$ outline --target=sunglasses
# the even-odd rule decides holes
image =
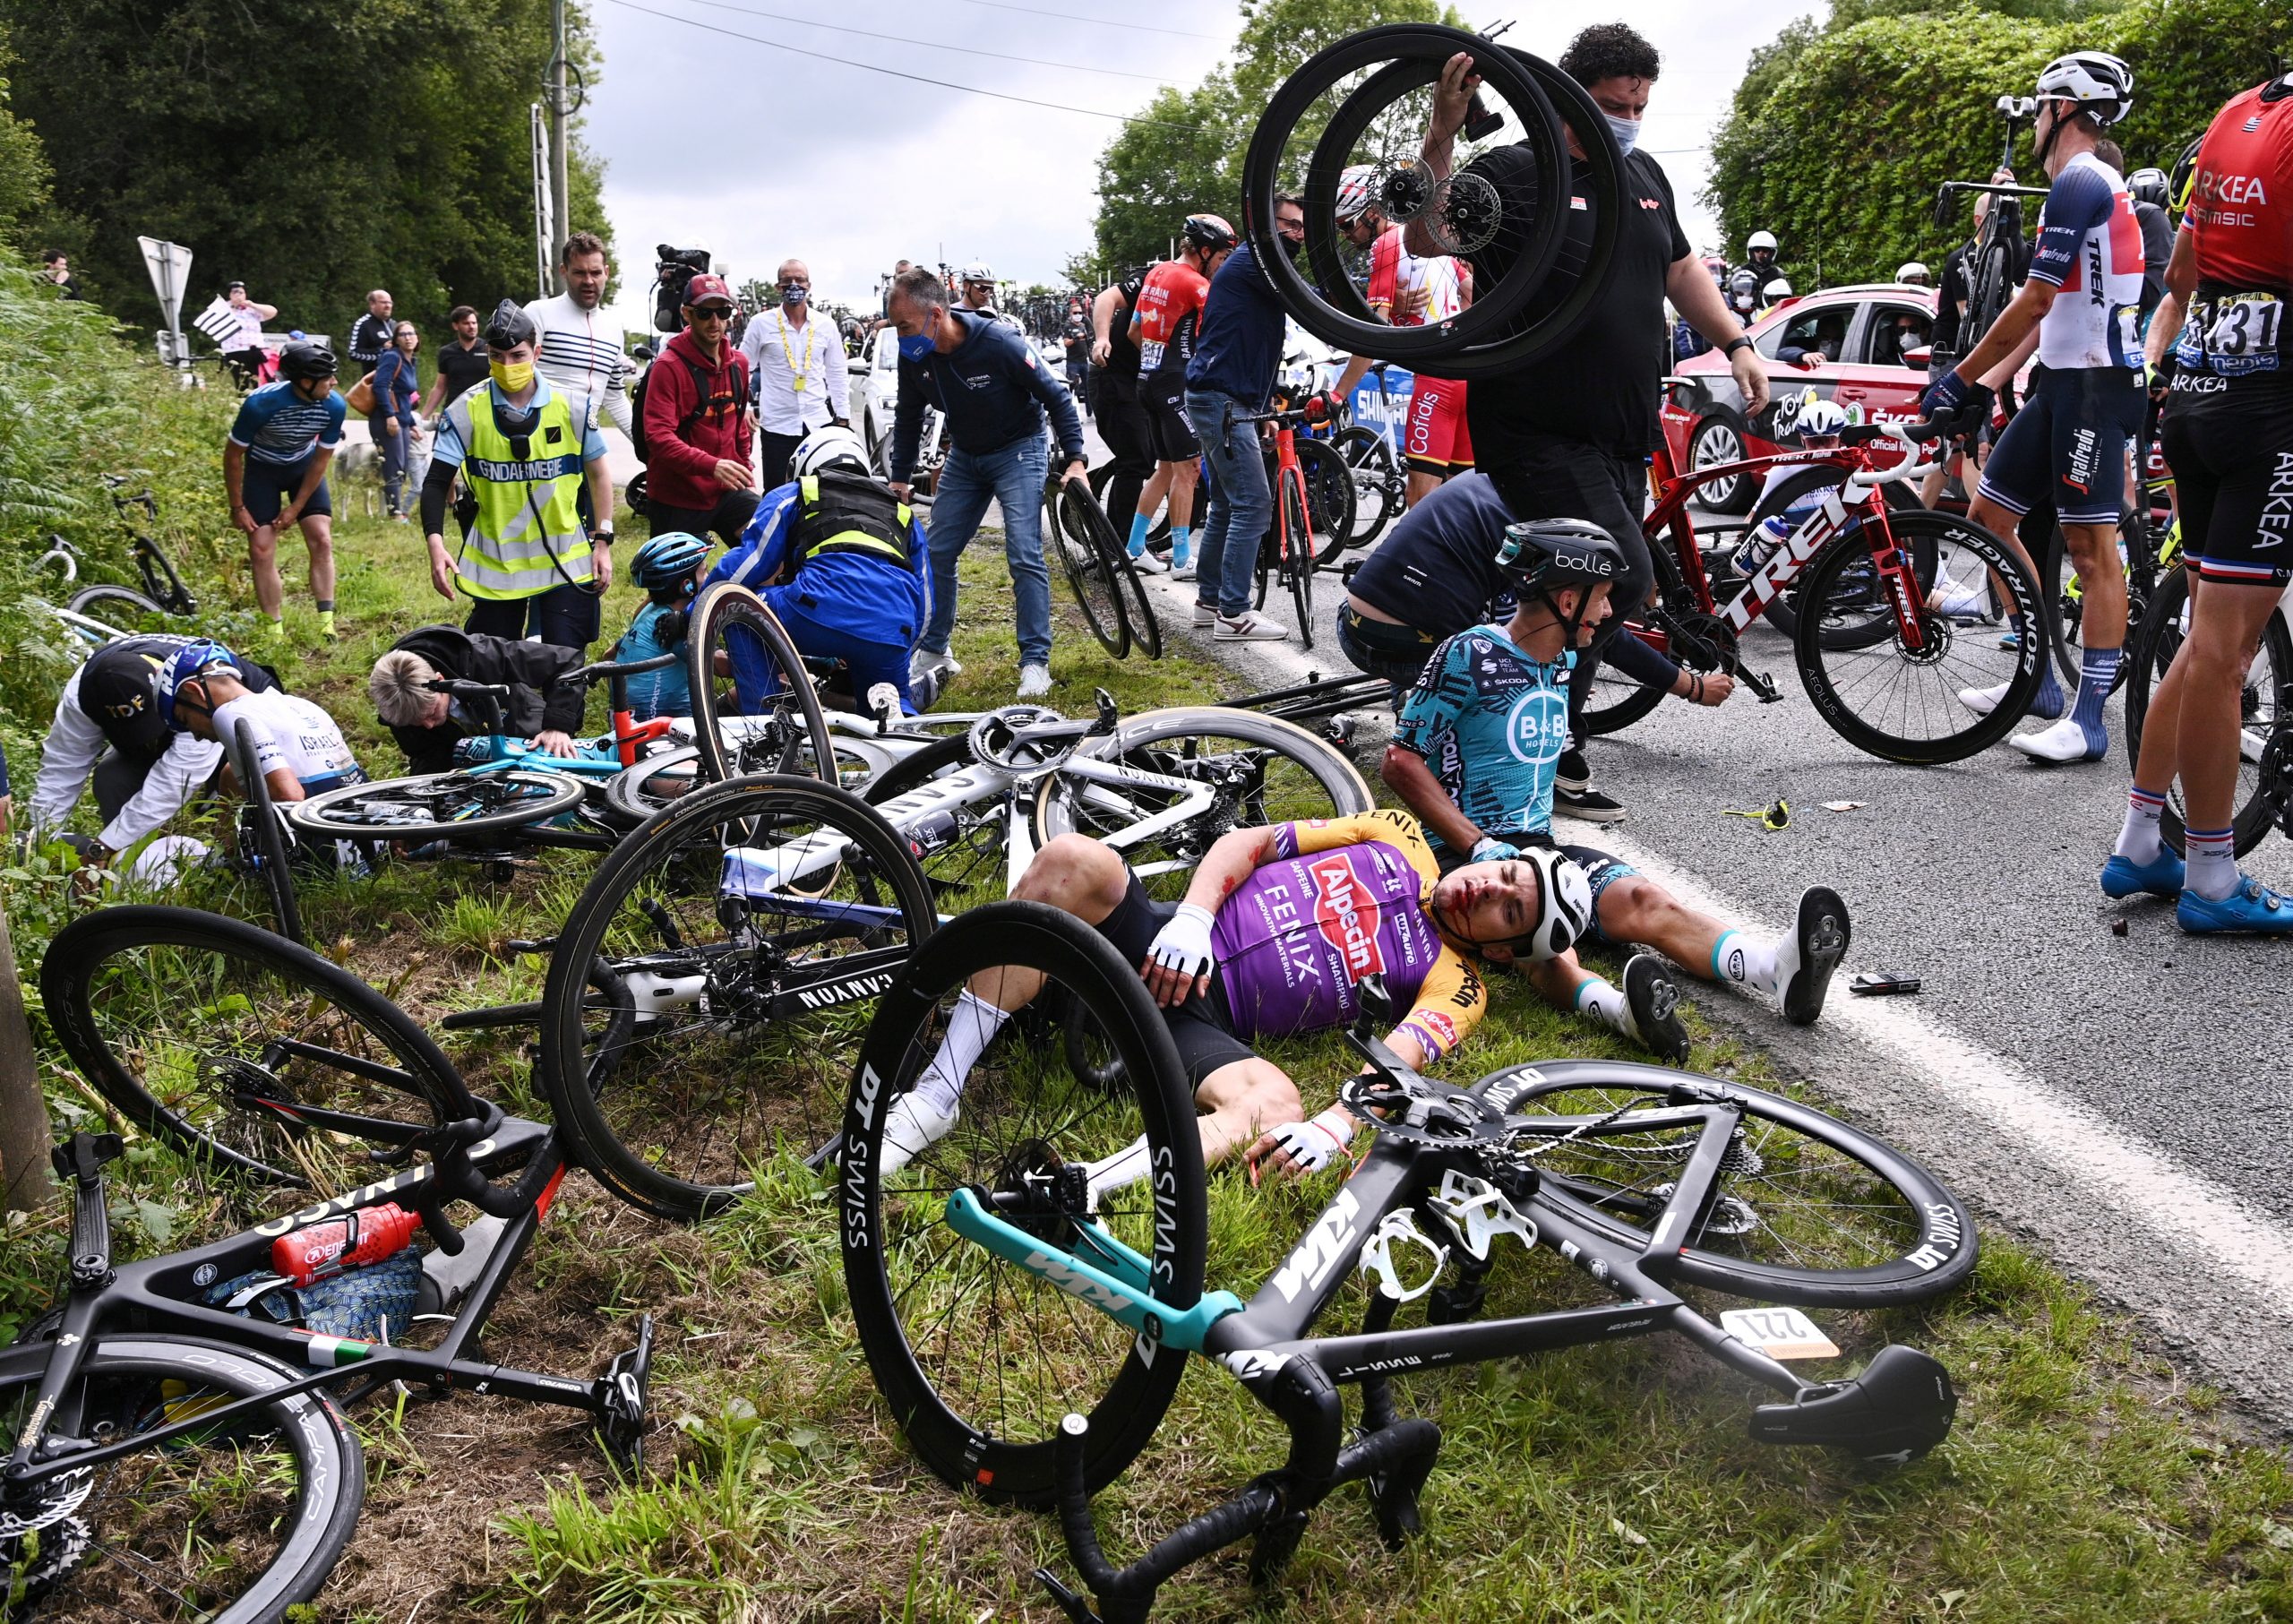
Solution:
[[[730,321],[732,314],[731,310],[726,307],[710,306],[697,308],[692,316],[695,321],[713,320],[719,321]]]

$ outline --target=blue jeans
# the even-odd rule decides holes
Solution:
[[[1047,440],[1036,434],[981,455],[952,448],[940,473],[927,531],[933,589],[932,613],[921,644],[926,650],[947,652],[958,607],[957,559],[972,540],[992,499],[1001,503],[1007,560],[1013,584],[1021,665],[1048,665],[1051,649],[1050,582],[1042,546],[1041,519],[1049,455]]]
[[[1227,619],[1239,616],[1250,607],[1254,591],[1256,564],[1263,539],[1273,520],[1274,505],[1256,425],[1226,423],[1227,413],[1250,409],[1224,392],[1186,391],[1186,410],[1202,446],[1209,487],[1207,520],[1197,539],[1198,603],[1215,606]]]

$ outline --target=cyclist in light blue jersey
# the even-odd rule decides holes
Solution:
[[[281,380],[251,392],[242,402],[224,448],[223,465],[233,523],[250,538],[250,559],[259,608],[270,619],[272,636],[283,637],[283,591],[275,554],[278,532],[299,525],[309,554],[311,584],[324,638],[334,636],[335,569],[331,549],[331,511],[326,475],[347,415],[347,405],[335,389],[336,360],[323,345],[299,342],[288,345],[280,356]]]

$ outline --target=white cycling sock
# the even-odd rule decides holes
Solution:
[[[2136,786],[2130,788],[2128,811],[2114,852],[2137,866],[2145,866],[2157,861],[2161,850],[2160,817],[2165,803],[2165,795],[2153,794]]]
[[[962,993],[950,1015],[948,1028],[940,1049],[914,1084],[914,1092],[942,1116],[953,1116],[968,1072],[1010,1014],[966,991]]]
[[[2189,828],[2186,834],[2186,863],[2185,889],[2208,900],[2222,901],[2237,891],[2242,880],[2234,852],[2234,829],[2209,832]]]
[[[1798,943],[1791,938],[1764,941],[1738,930],[1724,932],[1713,950],[1713,967],[1715,978],[1778,998],[1798,967]]]
[[[1148,1179],[1151,1170],[1151,1156],[1147,1139],[1143,1134],[1123,1148],[1102,1159],[1084,1164],[1087,1176],[1090,1205],[1095,1210],[1105,1194]]]
[[[1637,1042],[1639,1038],[1627,1000],[1619,989],[1603,978],[1593,976],[1579,985],[1576,1000],[1576,1010],[1612,1031]]]

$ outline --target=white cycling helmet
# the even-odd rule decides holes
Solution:
[[[1894,275],[1895,282],[1921,286],[1928,286],[1931,280],[1931,274],[1928,267],[1921,262],[1906,262],[1900,266]]]
[[[1802,407],[1795,421],[1795,431],[1804,438],[1810,435],[1834,437],[1839,435],[1851,423],[1845,409],[1830,399],[1818,399]]]
[[[1335,217],[1341,221],[1354,219],[1371,203],[1371,187],[1376,172],[1373,165],[1357,165],[1347,168],[1341,176],[1334,204]]]
[[[1767,283],[1762,290],[1762,297],[1769,304],[1773,304],[1783,298],[1793,296],[1793,290],[1787,279],[1777,277]]]
[[[1537,870],[1540,896],[1538,917],[1525,939],[1529,958],[1537,963],[1550,960],[1567,950],[1590,926],[1593,914],[1593,902],[1587,877],[1577,864],[1553,847],[1533,846],[1523,850],[1519,857]]]
[[[960,274],[959,280],[965,283],[978,282],[992,283],[994,279],[992,272],[985,262],[973,262],[963,269]]]
[[[857,434],[847,428],[828,425],[811,431],[799,444],[793,458],[792,471],[796,478],[809,477],[831,467],[846,467],[863,474],[870,472],[865,446]]]
[[[1773,253],[1779,249],[1778,240],[1773,233],[1765,230],[1755,231],[1746,241],[1747,253],[1764,249]]]
[[[2117,123],[2130,111],[2134,77],[2128,65],[2117,56],[2096,51],[2074,51],[2049,63],[2038,78],[2035,93],[2040,99],[2070,100],[2107,125]]]

